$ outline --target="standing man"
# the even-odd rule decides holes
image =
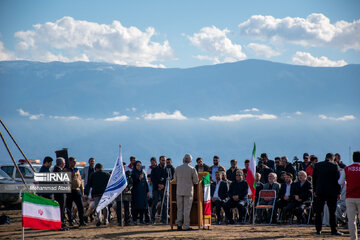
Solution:
[[[104,171],[103,170],[103,165],[99,163],[95,165],[95,173],[91,174],[87,187],[88,189],[92,188],[91,195],[94,200],[95,204],[95,208],[97,207],[102,196],[105,190],[109,180],[110,176],[110,174]],[[106,207],[102,209],[102,214],[104,215],[104,219],[103,221],[104,225],[108,225],[108,221],[107,216],[108,216],[107,207]],[[100,226],[101,222],[101,212],[96,212],[98,220],[96,226]]]
[[[53,159],[51,157],[47,156],[46,156],[43,161],[43,164],[39,171],[41,173],[50,173],[50,169],[52,165]],[[46,198],[51,199],[51,195],[53,194],[50,193],[43,193],[39,194],[39,195]],[[42,182],[45,184],[49,184],[49,182]]]
[[[121,215],[122,207],[122,202],[124,206],[125,221],[124,225],[126,226],[130,225],[130,203],[132,199],[132,193],[133,182],[130,171],[126,171],[125,173],[127,180],[127,185],[125,189],[123,191],[116,199],[116,212],[117,216],[118,226],[121,226],[122,220],[122,213]],[[124,168],[127,166],[124,162]]]
[[[166,167],[167,175],[170,179],[171,181],[174,177],[175,169],[172,164],[172,160],[171,158],[167,158],[166,161]]]
[[[153,168],[157,167],[157,162],[156,157],[151,157],[150,161],[150,165],[147,170],[147,174],[148,176],[151,175],[152,169],[155,169]]]
[[[72,205],[74,201],[76,205],[78,212],[80,222],[80,226],[86,226],[84,214],[84,209],[83,205],[82,198],[84,195],[84,188],[79,169],[76,168],[76,158],[70,156],[69,161],[69,168],[66,169],[66,171],[71,173],[71,180],[70,178],[71,184],[71,192],[67,194],[66,203],[66,207],[68,211],[67,214],[68,212],[69,225],[73,227],[73,217],[71,212],[72,210]]]
[[[87,184],[90,178],[90,175],[95,172],[95,159],[92,157],[88,159],[89,166],[84,167],[83,172],[82,170],[82,174],[81,176],[84,181],[84,186],[86,187]]]
[[[354,164],[351,165],[344,168],[346,176],[342,175],[339,181],[340,184],[344,184],[346,179],[346,208],[348,220],[348,226],[350,234],[352,240],[358,239],[357,230],[356,220],[356,216],[360,217],[360,151],[355,151],[353,154],[353,158]]]
[[[197,166],[196,164],[195,168],[199,174],[199,172],[209,172],[209,167],[205,164],[204,163],[202,158],[200,157],[199,156],[196,160]]]
[[[131,156],[130,159],[130,163],[129,164],[125,169],[125,171],[129,171],[132,172],[132,171],[135,166],[134,165],[136,161],[136,157],[135,156]]]
[[[176,196],[177,204],[177,217],[176,222],[178,231],[183,230],[187,231],[188,230],[192,230],[190,227],[190,213],[192,205],[193,197],[193,185],[199,183],[198,175],[196,169],[189,165],[192,161],[192,157],[190,154],[186,154],[183,159],[183,164],[175,169],[175,174],[174,178],[177,184]]]
[[[244,179],[246,179],[247,172],[250,164],[250,160],[248,159],[247,158],[244,162],[244,164],[245,168],[243,169],[242,170],[244,174]]]
[[[304,153],[303,156],[303,162],[301,162],[300,166],[300,170],[306,171],[306,169],[310,166],[311,162],[310,161],[310,157],[308,153]]]
[[[331,232],[332,235],[342,235],[342,232],[337,231],[336,226],[335,212],[337,206],[337,202],[340,198],[340,194],[341,188],[338,182],[340,175],[338,167],[334,162],[334,156],[331,152],[326,155],[325,161],[315,164],[313,174],[313,183],[314,197],[316,197],[316,212],[315,221],[316,231],[319,236],[321,234],[322,224],[322,215],[324,207],[325,202],[327,202],[329,213]]]
[[[341,155],[338,153],[336,153],[335,156],[335,161],[340,168],[343,169],[347,166],[341,161]]]
[[[65,194],[63,193],[54,193],[54,198],[59,204],[60,208],[61,224],[61,229],[59,230],[67,230],[67,228],[65,226]],[[58,157],[56,160],[56,164],[53,170],[53,172],[64,172],[65,163],[65,159],[61,157]]]
[[[158,202],[162,203],[162,198],[164,197],[164,193],[167,175],[166,168],[165,170],[166,157],[164,156],[160,156],[159,161],[159,165],[153,169],[151,175],[151,179],[153,186],[153,190],[152,195],[153,199],[152,206],[151,219],[154,224],[155,222],[155,217],[157,209]],[[167,215],[166,210],[167,209],[163,207],[161,215],[161,222],[165,224],[166,222]]]
[[[211,179],[212,181],[216,181],[216,179],[215,175],[216,171],[220,171],[218,172],[224,171],[224,172],[226,171],[224,167],[219,164],[220,160],[218,156],[216,154],[213,158],[213,163],[214,165],[209,168],[209,171],[211,175]]]
[[[227,179],[232,182],[236,180],[236,174],[237,170],[240,170],[237,167],[237,160],[233,159],[230,161],[231,167],[226,171]]]

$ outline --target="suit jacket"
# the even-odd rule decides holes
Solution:
[[[341,193],[341,188],[338,182],[340,175],[337,165],[327,160],[323,161],[316,164],[315,164],[313,172],[313,188],[316,195],[330,196],[332,197],[336,196]]]
[[[230,184],[229,190],[228,194],[230,198],[231,198],[236,195],[240,196],[239,197],[239,200],[244,200],[248,195],[248,188],[249,188],[247,183],[245,180],[241,180],[240,182],[235,181]]]
[[[193,185],[199,183],[198,174],[195,168],[186,163],[184,163],[176,168],[175,170],[174,179],[177,183],[177,187],[176,194],[182,196],[193,196]]]
[[[282,183],[281,186],[280,190],[279,191],[279,196],[277,196],[281,199],[283,199],[283,197],[284,197],[286,193],[286,189],[287,185],[286,183]],[[290,193],[289,197],[290,199],[293,198],[292,193],[294,188],[294,184],[296,183],[291,183],[290,188]]]
[[[228,185],[224,180],[223,182],[221,179],[220,184],[218,191],[218,196],[220,199],[221,200],[226,200],[228,197]],[[216,182],[212,182],[214,183],[211,183],[211,197],[213,197],[216,189]]]
[[[291,193],[290,195],[294,198],[295,194],[296,196],[297,194],[302,201],[300,202],[304,202],[310,200],[312,195],[312,187],[310,182],[306,180],[302,187],[300,182],[293,183],[291,189]],[[296,201],[295,198],[294,201]]]

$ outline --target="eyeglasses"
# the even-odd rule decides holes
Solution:
[[[238,176],[242,176],[244,175],[238,174],[235,175]]]

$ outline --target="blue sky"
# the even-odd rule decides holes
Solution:
[[[0,60],[18,60],[22,59],[41,61],[98,61],[139,66],[166,67],[179,67],[183,68],[249,59],[263,59],[284,63],[314,66],[341,66],[353,63],[360,64],[360,1],[180,1],[32,1],[4,0],[0,3]]]

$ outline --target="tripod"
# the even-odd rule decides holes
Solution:
[[[165,190],[162,201],[160,213],[161,215],[164,207],[165,200],[166,198],[166,203],[165,207],[166,211],[166,224],[168,224],[168,218],[169,200],[169,196],[170,182],[172,178],[171,168],[166,168],[167,174],[166,182],[165,186]]]

